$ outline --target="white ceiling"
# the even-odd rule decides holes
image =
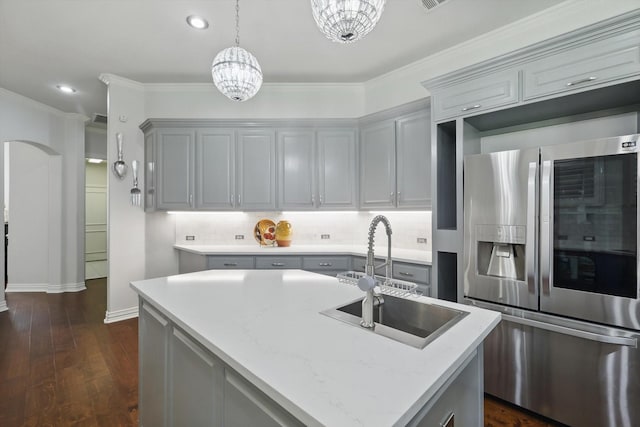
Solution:
[[[235,0],[0,0],[0,86],[66,112],[76,112],[90,116],[94,113],[106,114],[106,86],[97,79],[100,73],[111,73],[143,83],[211,82],[210,63],[218,51],[233,44],[235,36]],[[362,40],[350,45],[333,44],[319,32],[312,17],[309,0],[240,0],[240,45],[253,53],[261,64],[265,82],[362,82],[560,3],[562,0],[447,0],[440,6],[428,12],[420,0],[388,0],[379,25]],[[197,31],[187,26],[185,18],[193,13],[207,17],[210,25],[206,31]],[[78,90],[74,95],[64,95],[54,88],[59,83],[67,83]]]

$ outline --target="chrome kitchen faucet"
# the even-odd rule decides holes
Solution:
[[[373,316],[374,298],[376,301],[376,305],[378,306],[384,303],[382,296],[374,291],[376,285],[375,276],[375,270],[380,267],[385,266],[385,274],[386,278],[390,278],[392,273],[391,246],[391,238],[392,230],[388,219],[382,215],[374,217],[370,225],[368,235],[368,247],[366,264],[365,269],[365,276],[358,281],[358,285],[360,289],[366,292],[366,295],[362,302],[362,317],[361,326],[367,328],[374,328]],[[381,221],[385,227],[388,241],[387,261],[377,267],[374,263],[374,240],[376,228]]]

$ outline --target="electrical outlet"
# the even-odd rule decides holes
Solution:
[[[321,239],[323,240],[330,239],[330,234],[321,234]]]
[[[187,235],[186,237],[185,235],[185,239],[188,241],[193,241],[195,240],[195,236],[191,235]]]
[[[417,243],[420,244],[426,244],[427,242],[427,238],[423,237],[418,237],[417,239]]]
[[[244,240],[245,236],[241,234],[237,234],[239,235],[235,235],[235,240]]]

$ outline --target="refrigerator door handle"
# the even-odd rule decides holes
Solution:
[[[538,162],[530,162],[529,165],[527,191],[526,247],[526,268],[529,294],[536,294],[537,277],[536,260],[537,249],[536,236],[536,197],[538,190],[537,186]]]
[[[551,225],[552,223],[550,215],[551,193],[551,183],[552,161],[548,160],[543,160],[542,165],[540,208],[540,269],[542,293],[547,296],[550,295],[550,260],[553,249],[551,245]]]
[[[598,342],[608,344],[619,345],[637,348],[637,340],[636,338],[611,335],[605,335],[573,328],[520,317],[502,314],[502,319],[509,322],[516,323],[527,326],[530,326],[549,331]]]

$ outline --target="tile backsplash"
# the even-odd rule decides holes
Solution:
[[[292,245],[322,244],[331,245],[366,245],[369,225],[372,219],[379,214],[385,215],[390,221],[392,228],[392,242],[394,247],[406,249],[431,249],[431,211],[387,211],[385,212],[222,212],[200,213],[175,213],[176,244],[257,245],[253,235],[254,226],[260,219],[267,218],[274,221],[287,220],[292,224],[293,230]],[[386,236],[383,225],[379,225],[376,235],[376,247],[386,247]],[[427,242],[422,244],[417,241],[427,238]],[[237,235],[244,235],[244,239],[237,239]],[[187,240],[187,236],[194,236],[194,240]]]

